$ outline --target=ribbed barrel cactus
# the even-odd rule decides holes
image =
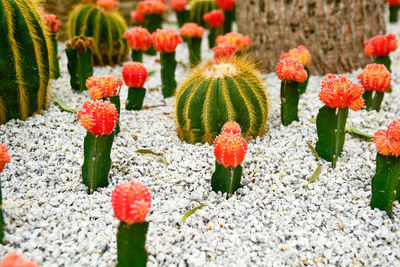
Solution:
[[[264,133],[265,126],[268,114],[268,106],[267,95],[254,65],[243,58],[226,58],[212,61],[193,70],[190,76],[183,82],[178,91],[176,103],[176,109],[178,128],[178,134],[181,139],[190,143],[203,142],[211,143],[214,139],[221,131],[222,126],[229,121],[236,121],[242,127],[242,135],[245,137],[251,136],[255,137]]]
[[[0,49],[0,123],[4,123],[11,119],[25,119],[35,113],[39,112],[47,106],[49,93],[48,88],[48,84],[50,76],[53,56],[52,43],[50,37],[46,32],[44,24],[38,12],[37,1],[29,0],[0,0],[0,7]]]
[[[127,24],[121,15],[115,10],[97,5],[79,5],[70,13],[68,24],[69,34],[70,40],[76,36],[81,36],[92,37],[94,40],[92,51],[92,65],[112,65],[119,64],[127,58],[129,51],[127,40],[122,37],[127,29]]]

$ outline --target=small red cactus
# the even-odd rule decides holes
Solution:
[[[217,10],[214,10],[204,14],[203,16],[203,20],[207,22],[212,28],[219,27],[224,24],[225,18],[223,11],[220,9]]]
[[[224,60],[228,60],[233,58],[235,54],[236,50],[236,45],[234,45],[227,43],[222,43],[224,44],[220,44],[213,48],[214,54],[214,62],[217,63],[218,63]]]
[[[392,34],[384,35],[378,35],[371,39],[364,42],[365,47],[364,50],[365,54],[369,56],[385,56],[394,51],[398,48],[398,40],[397,40],[395,35],[391,33]]]
[[[247,149],[247,144],[243,137],[239,134],[230,133],[226,132],[222,132],[214,141],[214,154],[216,158],[219,163],[226,167],[230,167],[234,168],[242,163],[244,159]]]
[[[236,0],[216,0],[217,3],[219,8],[225,10],[232,10],[235,4]]]
[[[104,76],[96,77],[92,76],[94,77],[89,77],[86,82],[87,89],[88,87],[89,89],[89,93],[91,97],[93,100],[97,100],[102,98],[106,98],[118,95],[121,87],[123,83],[121,79],[115,76]]]
[[[204,33],[204,28],[200,26],[195,23],[192,23],[188,22],[190,23],[185,23],[180,29],[179,31],[181,36],[183,37],[192,38],[202,38],[202,37]]]
[[[122,70],[123,80],[124,78],[125,84],[129,87],[137,88],[141,88],[143,87],[148,75],[147,71],[143,64],[138,62],[129,62],[124,65],[124,66]]]
[[[116,218],[122,222],[129,224],[139,223],[144,221],[148,213],[151,206],[151,196],[150,192],[146,186],[139,182],[134,181],[130,181],[122,184],[116,186],[116,187],[112,193],[111,199],[112,205],[114,212]]]
[[[172,30],[170,29],[157,29],[157,31],[152,34],[152,39],[155,50],[162,52],[170,53],[174,52],[178,44],[182,43],[183,41],[181,37]]]
[[[323,79],[321,86],[321,90],[319,94],[320,100],[324,102],[326,106],[333,108],[340,108],[349,107],[353,110],[360,110],[364,103],[362,96],[364,90],[361,85],[356,84],[344,76],[337,76],[330,74]]]
[[[216,44],[229,43],[237,46],[237,51],[240,51],[245,47],[249,46],[251,43],[251,38],[248,36],[243,36],[242,34],[238,33],[226,33],[228,34],[218,36],[216,39]]]
[[[0,267],[37,267],[39,266],[35,263],[29,260],[25,259],[21,257],[16,253],[8,253],[3,259],[0,265]]]
[[[368,90],[372,90],[376,91],[383,92],[387,91],[390,87],[392,77],[391,74],[383,64],[370,64],[366,66],[361,74],[359,74],[357,78],[359,79],[364,89]]]
[[[374,142],[377,148],[379,153],[386,156],[393,156],[397,157],[400,156],[400,119],[392,122],[389,126],[387,130],[383,129],[378,130],[374,135]]]
[[[119,4],[117,0],[97,0],[96,5],[108,11],[111,11],[116,8]]]
[[[149,0],[145,0],[138,3],[136,10],[138,12],[144,16],[148,15],[157,14],[161,14],[165,12],[166,11],[166,7],[164,3],[160,1]]]
[[[188,0],[170,0],[168,4],[171,8],[172,9],[177,12],[181,12],[185,10],[186,5],[188,4]]]
[[[127,39],[129,47],[134,50],[137,50],[146,51],[150,49],[152,43],[151,36],[147,29],[140,26],[136,27],[134,27],[130,30],[129,30],[124,33],[124,37]]]
[[[136,10],[131,13],[131,19],[135,22],[139,24],[143,24],[144,22],[144,15],[138,11]]]
[[[282,60],[289,57],[298,59],[303,66],[307,66],[309,63],[311,59],[311,56],[309,51],[306,46],[302,45],[301,45],[296,48],[292,49],[287,52],[282,54],[280,58]]]
[[[283,81],[289,81],[304,82],[307,78],[307,73],[304,67],[298,59],[290,57],[284,59],[279,62],[276,68],[276,72],[278,76],[279,79]]]
[[[241,129],[240,125],[236,122],[231,121],[226,123],[225,123],[222,128],[222,132],[237,134],[239,134],[241,133]]]
[[[89,131],[95,135],[106,135],[110,134],[113,130],[116,124],[118,118],[118,114],[115,105],[107,101],[98,100],[94,101],[86,101],[83,105],[83,110],[78,111],[77,116],[81,121],[81,125]]]
[[[43,14],[43,18],[45,22],[48,26],[50,30],[51,33],[57,33],[60,31],[61,27],[61,23],[57,16],[53,14]]]
[[[388,0],[389,7],[390,6],[395,6],[400,5],[400,0]]]
[[[8,148],[2,143],[0,143],[0,171],[1,173],[4,169],[6,164],[7,163],[11,160],[11,156],[8,153]]]

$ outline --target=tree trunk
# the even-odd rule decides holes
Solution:
[[[254,52],[256,57],[260,59],[265,70],[270,72],[274,71],[279,60],[280,54],[299,45],[306,45],[310,51],[312,58],[310,65],[312,74],[343,73],[350,72],[373,61],[364,55],[364,41],[378,34],[384,34],[386,30],[384,0],[239,0],[237,4],[237,21],[239,31],[250,36],[253,42],[248,50]]]

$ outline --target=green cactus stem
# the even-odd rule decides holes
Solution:
[[[241,178],[242,174],[242,166],[240,165],[234,168],[224,166],[216,161],[216,166],[215,171],[212,176],[211,182],[212,190],[218,192],[227,193],[227,199],[240,187]]]
[[[140,223],[128,224],[121,221],[118,228],[117,237],[117,242],[118,258],[117,267],[145,267],[147,262],[148,255],[145,247],[146,239],[146,235],[148,230],[149,222],[144,222]]]
[[[332,163],[333,168],[335,168],[337,160],[340,156],[343,149],[345,138],[345,129],[349,108],[331,108],[327,106],[323,106],[319,111],[317,118],[317,126],[318,140],[316,145],[316,149],[320,157]]]
[[[126,104],[126,110],[142,110],[144,98],[146,93],[146,89],[144,88],[139,88],[129,87],[128,92],[128,96]]]
[[[307,74],[307,79],[303,82],[299,83],[299,85],[300,95],[305,93],[306,91],[307,86],[309,81],[310,75],[310,70],[308,66],[305,66],[304,69],[306,70]]]
[[[169,53],[165,52],[161,52],[160,54],[161,68],[162,90],[162,91],[164,98],[172,97],[175,93],[177,85],[177,83],[175,79],[175,72],[177,63],[175,59],[175,52]]]
[[[132,61],[135,62],[142,62],[143,56],[143,51],[141,50],[132,50],[131,57]]]
[[[391,60],[389,55],[385,55],[387,56],[379,56],[375,58],[374,63],[377,64],[382,64],[387,68],[390,73],[391,71]],[[390,88],[385,92],[390,93],[392,92],[392,88],[390,85]]]
[[[300,94],[299,83],[294,81],[282,81],[281,84],[281,120],[283,125],[286,126],[295,121],[299,121],[298,114],[298,108],[299,98]]]
[[[84,162],[82,168],[82,174],[83,182],[89,189],[89,194],[91,194],[99,187],[105,187],[109,185],[108,177],[111,165],[111,160],[110,156],[112,145],[114,138],[114,133],[107,135],[95,135],[88,131],[86,136],[84,140]]]
[[[384,96],[384,92],[375,91],[371,90],[366,90],[363,94],[363,98],[365,102],[366,108],[368,111],[375,110],[378,112],[380,111],[382,101],[383,101]]]
[[[121,105],[120,96],[118,95],[112,97],[110,97],[109,100],[112,104],[114,104],[117,110],[118,115],[118,119],[115,128],[115,134],[118,134],[120,131],[120,109]]]
[[[87,90],[86,84],[86,80],[93,75],[93,68],[91,64],[91,52],[88,48],[86,51],[82,52],[76,49],[66,48],[66,52],[68,60],[67,66],[70,74],[70,82],[72,89],[78,91],[83,92],[81,91]]]
[[[213,10],[218,9],[217,3],[213,0],[193,0],[189,1],[188,9],[189,13],[189,20],[190,22],[194,22],[199,25],[204,27],[206,23],[203,19],[203,15]]]
[[[234,9],[230,10],[224,10],[225,19],[223,24],[224,34],[231,32],[232,32],[232,24],[235,19],[235,14]]]
[[[162,15],[160,14],[152,14],[150,15],[146,15],[145,18],[143,26],[151,33],[155,32],[157,29],[161,29],[162,27]],[[145,52],[146,54],[151,55],[156,55],[157,53],[153,46],[153,44],[150,49]]]
[[[390,16],[389,14],[389,19],[390,23],[396,23],[398,20],[398,14],[400,9],[400,5],[392,5],[394,6],[389,6]]]
[[[400,184],[399,182],[400,178],[400,158],[392,156],[385,156],[378,153],[376,159],[376,173],[372,181],[372,195],[370,204],[371,208],[377,208],[387,213],[389,217],[392,217],[392,210],[394,200],[399,200],[400,194],[399,188]]]
[[[216,38],[216,29],[217,28],[213,27],[211,28],[210,28],[208,36],[208,44],[210,49],[213,49],[211,48],[215,47],[216,43],[215,44]]]
[[[189,16],[189,12],[186,10],[180,12],[176,12],[177,21],[179,26],[180,29],[187,21]]]
[[[60,72],[58,54],[58,46],[56,36],[56,34],[51,34],[51,38],[53,45],[53,63],[52,74],[52,78],[56,79],[60,77]]]
[[[202,38],[188,38],[189,56],[190,63],[190,67],[193,68],[197,66],[201,61],[201,46]]]

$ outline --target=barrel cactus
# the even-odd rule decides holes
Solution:
[[[216,61],[212,61],[193,70],[190,76],[184,81],[180,87],[177,95],[176,106],[178,129],[178,134],[181,139],[190,143],[203,142],[211,143],[220,132],[224,124],[229,121],[236,121],[242,127],[242,134],[245,138],[250,136],[255,137],[264,133],[265,126],[268,114],[268,106],[267,95],[254,65],[243,58],[228,58]]]
[[[4,123],[11,119],[25,119],[35,113],[39,112],[47,106],[49,92],[48,87],[53,59],[52,45],[50,35],[46,33],[44,24],[38,12],[37,1],[29,0],[2,0],[0,3],[0,35],[1,37],[0,44],[0,123]]]
[[[96,66],[99,65],[112,65],[119,64],[128,58],[129,48],[126,39],[123,38],[124,33],[127,29],[127,25],[122,16],[115,10],[111,8],[107,8],[100,5],[93,5],[77,5],[70,15],[68,23],[69,35],[70,39],[76,36],[82,36],[93,37],[94,41],[92,52],[92,64]]]
[[[205,22],[203,19],[203,15],[213,10],[218,8],[217,3],[213,0],[190,0],[189,3],[188,7],[189,13],[189,20],[190,22],[194,22],[199,25],[202,26],[206,26]]]

